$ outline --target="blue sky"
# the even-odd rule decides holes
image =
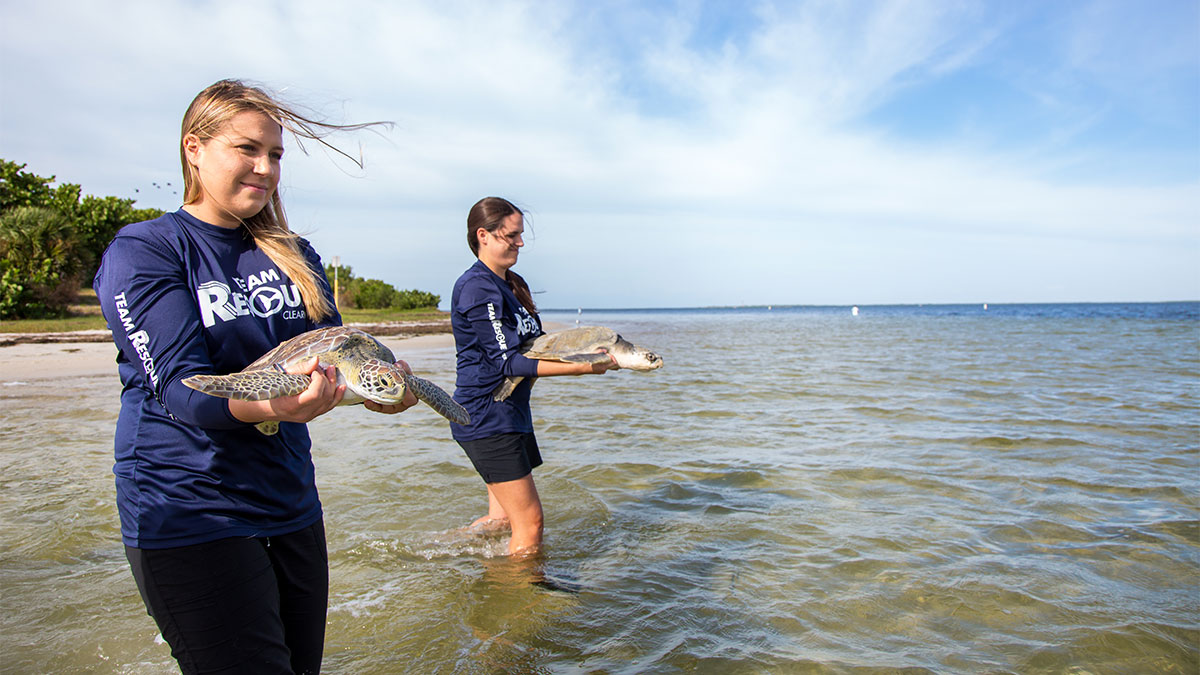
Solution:
[[[100,195],[136,197],[142,206],[176,209],[179,179],[178,122],[194,94],[217,79],[234,76],[263,84],[334,122],[393,121],[392,129],[334,136],[333,142],[366,160],[362,170],[308,143],[309,155],[289,147],[282,190],[294,229],[306,234],[326,259],[338,254],[357,274],[448,296],[454,280],[473,260],[465,244],[465,212],[482,195],[505,195],[529,209],[531,237],[516,268],[531,282],[543,307],[628,307],[797,304],[1200,300],[1200,3],[1192,1],[920,2],[464,2],[20,2],[0,0],[0,156]]]

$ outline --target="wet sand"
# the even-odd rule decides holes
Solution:
[[[108,373],[116,375],[116,359],[117,349],[113,343],[82,342],[74,343],[18,344],[0,347],[0,383],[25,382],[43,379],[100,375]]]

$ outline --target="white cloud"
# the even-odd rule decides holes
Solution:
[[[366,169],[332,160],[310,143],[310,158],[291,148],[285,163],[286,196],[294,222],[322,248],[333,247],[359,273],[443,293],[469,260],[460,230],[470,203],[487,194],[507,195],[534,208],[539,239],[521,262],[528,278],[546,288],[549,305],[603,304],[634,305],[841,301],[848,293],[795,267],[796,259],[852,288],[855,301],[954,301],[940,277],[978,240],[1004,252],[1004,264],[976,264],[978,293],[999,300],[1037,298],[1007,273],[1014,260],[1054,257],[1083,281],[1040,299],[1105,299],[1090,280],[1101,267],[1152,299],[1197,296],[1200,286],[1184,266],[1199,251],[1200,185],[1195,172],[1163,181],[1061,180],[1082,159],[1119,164],[1121,153],[1069,146],[1072,130],[1048,145],[973,143],[971,138],[919,143],[870,130],[860,118],[899,92],[995,59],[1001,37],[1021,24],[982,4],[941,2],[756,4],[756,31],[718,44],[697,45],[693,30],[701,5],[656,14],[634,2],[617,18],[585,3],[355,2],[337,5],[300,0],[270,3],[32,3],[8,6],[0,40],[5,95],[0,125],[2,155],[101,194],[137,196],[142,204],[170,208],[177,204],[150,184],[177,180],[178,120],[193,94],[216,79],[232,75],[261,81],[339,121],[394,120],[392,131],[337,136],[338,145],[365,157]],[[1079,63],[1105,65],[1083,28],[1069,52]],[[1140,254],[1125,265],[1111,257],[1119,241],[1135,241],[1162,257]],[[1061,128],[1089,129],[1095,122],[1063,118]],[[1043,264],[1029,264],[1029,274],[1052,274]],[[1079,259],[1079,250],[1099,251],[1094,259]],[[608,279],[605,292],[597,292],[593,279]]]

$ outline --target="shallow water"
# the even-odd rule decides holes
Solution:
[[[483,486],[437,416],[426,409],[389,417],[343,408],[312,425],[333,577],[324,671],[335,673],[895,672],[1198,672],[1200,654],[1200,309],[1190,305],[928,307],[839,309],[585,312],[583,322],[608,325],[665,357],[662,371],[539,380],[533,397],[545,465],[535,473],[547,514],[547,555],[533,566],[506,559],[504,538],[460,531],[487,506]],[[0,387],[0,672],[174,672],[174,664],[142,607],[120,547],[111,476],[111,438],[116,408],[116,377],[87,378],[68,392],[46,381]],[[443,385],[454,381],[449,348],[424,350],[409,359],[416,371]],[[545,318],[573,324],[576,314],[547,314]]]

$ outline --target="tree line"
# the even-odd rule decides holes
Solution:
[[[440,301],[440,295],[414,289],[408,290],[399,290],[390,284],[377,279],[365,279],[354,276],[351,266],[340,265],[336,267],[326,263],[325,270],[331,285],[337,282],[338,299],[340,307],[353,307],[363,309],[415,309],[436,308]]]
[[[123,225],[160,217],[165,212],[155,208],[135,208],[135,199],[110,196],[82,195],[80,184],[65,183],[54,186],[55,176],[43,177],[24,170],[27,165],[0,159],[0,319],[56,318],[67,315],[81,288],[90,286],[104,250]],[[350,266],[339,267],[339,303],[344,307],[405,309],[437,307],[440,296],[416,290],[399,291],[382,280],[354,278]],[[334,272],[333,266],[325,266],[332,282]]]

